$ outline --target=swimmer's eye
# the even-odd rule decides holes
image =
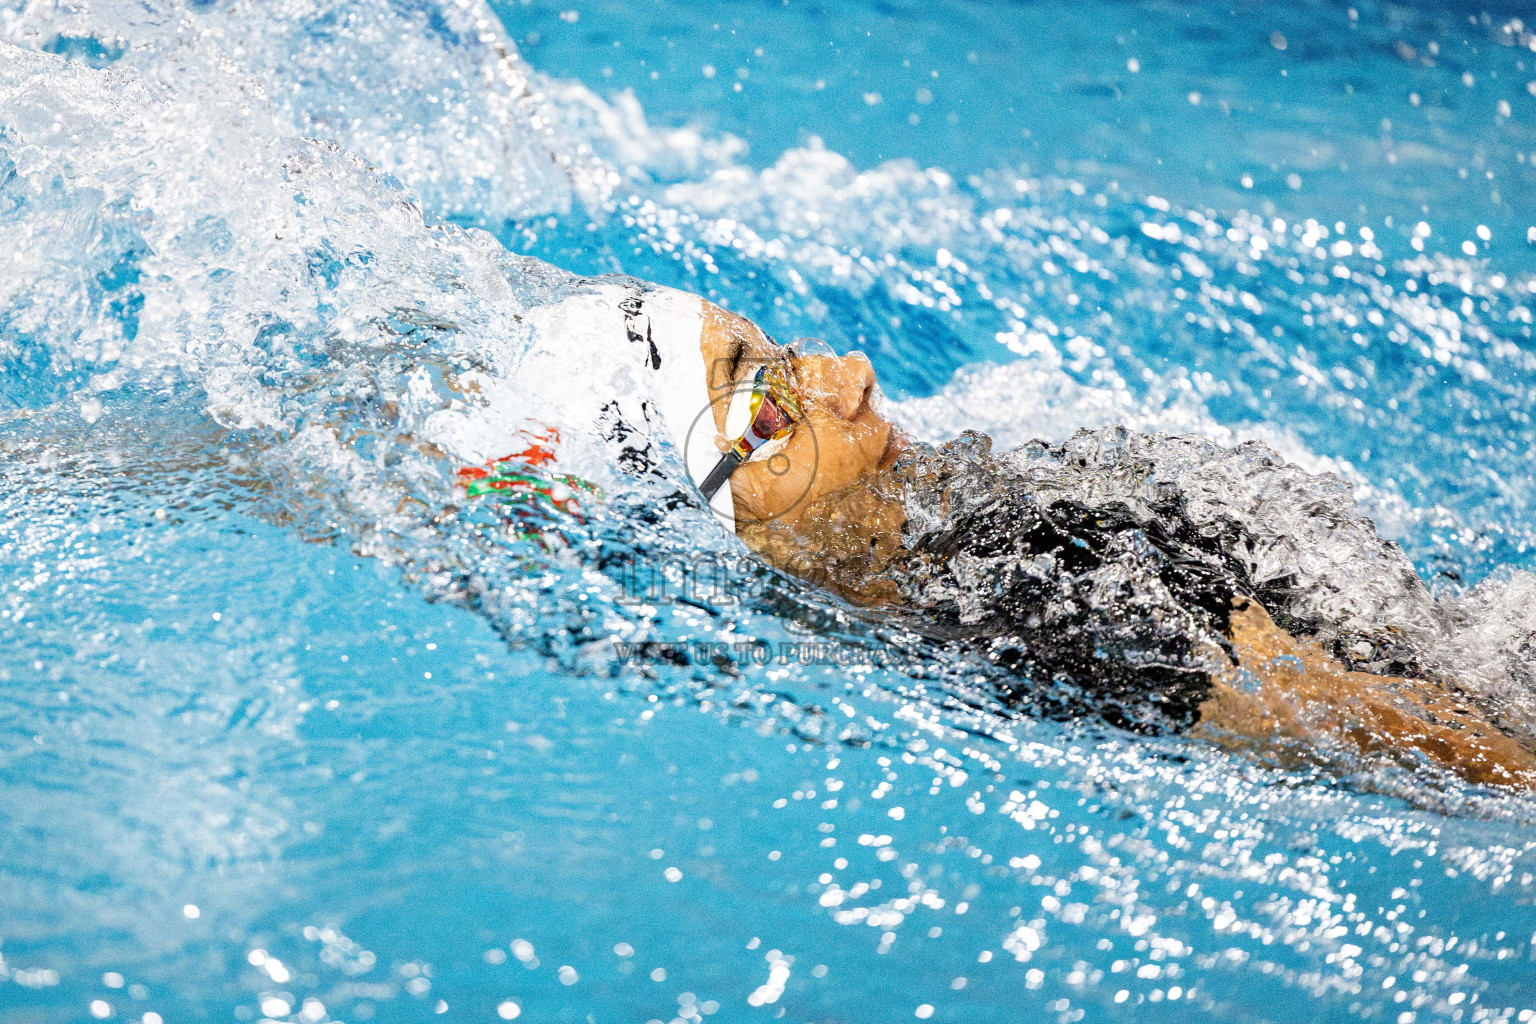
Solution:
[[[803,403],[794,381],[793,358],[798,350],[793,346],[783,346],[777,358],[758,367],[750,391],[740,390],[733,399],[730,419],[739,419],[738,408],[746,402],[747,429],[730,446],[702,483],[701,492],[710,501],[735,471],[767,445],[787,438],[804,415]]]

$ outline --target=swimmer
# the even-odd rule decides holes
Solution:
[[[961,644],[1020,680],[1002,698],[1047,714],[1094,717],[1137,732],[1181,731],[1294,765],[1353,751],[1416,763],[1427,759],[1477,784],[1536,789],[1536,756],[1469,693],[1421,668],[1391,622],[1334,634],[1326,645],[1295,580],[1257,580],[1255,552],[1265,548],[1238,520],[1193,519],[1186,499],[1139,465],[1134,436],[1114,433],[1088,460],[1038,442],[1027,452],[994,455],[988,438],[971,433],[939,448],[910,442],[880,413],[880,394],[871,362],[859,352],[839,357],[816,341],[781,347],[752,322],[687,293],[612,281],[567,299],[546,315],[549,339],[598,330],[625,341],[588,347],[578,359],[566,343],[536,346],[525,369],[569,395],[586,389],[591,416],[633,471],[654,458],[644,425],[664,425],[698,491],[749,547],[767,561],[939,642]],[[1423,589],[1400,550],[1371,534],[1368,544],[1386,567]],[[640,400],[613,397],[637,372],[648,379]]]

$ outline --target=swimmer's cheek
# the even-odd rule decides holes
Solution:
[[[776,456],[744,465],[732,478],[732,493],[741,518],[753,521],[773,520],[790,526],[804,509],[820,498],[849,486],[868,470],[875,469],[887,450],[891,428],[880,419],[873,423],[853,423],[815,411],[807,418],[807,430],[798,430]]]
[[[793,437],[778,454],[763,461],[747,463],[731,477],[732,494],[737,512],[738,527],[744,522],[761,522],[775,521],[790,525],[805,505],[813,500],[817,475],[815,448]]]

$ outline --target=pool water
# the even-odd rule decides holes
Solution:
[[[813,589],[747,565],[737,587],[705,607],[635,592],[633,570],[681,556],[739,554],[705,512],[662,505],[645,483],[617,493],[570,552],[530,552],[472,516],[444,517],[454,468],[412,442],[460,366],[495,376],[516,362],[520,315],[558,292],[559,278],[524,255],[580,273],[622,272],[703,293],[783,336],[814,335],[873,357],[896,420],[927,439],[979,428],[1006,445],[1113,424],[1267,443],[1308,470],[1335,473],[1470,629],[1466,648],[1518,714],[1533,701],[1532,327],[1536,272],[1536,39],[1517,11],[1437,5],[817,4],[365,2],[64,3],[0,4],[0,1018],[177,1021],[1216,1020],[1527,1021],[1536,1015],[1536,803],[1416,770],[1286,770],[1197,743],[1017,717],[987,701],[964,661],[910,648]],[[726,645],[720,659],[628,658],[612,641]]]

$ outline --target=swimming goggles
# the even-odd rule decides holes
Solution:
[[[791,349],[780,359],[760,366],[754,376],[750,392],[749,425],[742,435],[733,441],[700,486],[703,495],[708,502],[739,467],[757,455],[766,454],[765,446],[787,438],[804,415],[802,405],[789,378]],[[734,408],[749,392],[739,390],[732,404]]]

